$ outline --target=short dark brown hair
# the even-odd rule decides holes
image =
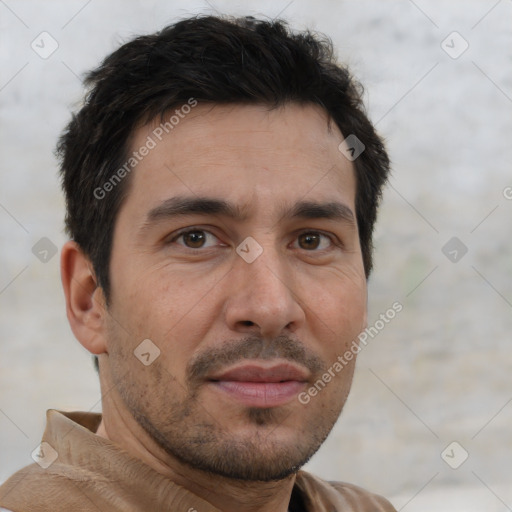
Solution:
[[[248,17],[238,18],[199,16],[180,21],[152,35],[141,36],[125,44],[106,58],[100,66],[87,75],[85,81],[88,90],[83,107],[75,114],[60,138],[57,150],[61,163],[61,173],[67,208],[66,230],[92,262],[98,281],[108,299],[110,290],[109,265],[116,216],[131,184],[126,163],[130,158],[129,149],[130,137],[138,124],[150,121],[194,100],[222,104],[266,104],[272,109],[290,102],[318,105],[325,109],[345,137],[353,133],[364,145],[364,151],[354,162],[356,173],[356,213],[365,272],[368,278],[372,267],[372,235],[382,188],[389,174],[389,160],[381,139],[366,115],[362,100],[362,87],[350,74],[347,68],[336,63],[329,38],[308,32],[292,33],[283,21],[265,21]],[[123,180],[111,181],[122,174]]]

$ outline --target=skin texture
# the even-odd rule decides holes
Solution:
[[[355,176],[353,166],[337,149],[344,137],[319,106],[290,104],[273,110],[261,105],[197,105],[137,166],[116,222],[110,266],[112,289],[108,307],[91,265],[73,241],[65,244],[62,254],[62,276],[69,320],[76,337],[90,352],[99,355],[104,417],[97,434],[108,438],[161,473],[226,511],[286,511],[296,471],[320,446],[340,414],[351,385],[355,358],[305,405],[296,396],[313,385],[366,326],[366,283],[355,217]],[[253,405],[210,379],[249,362],[260,370],[286,363],[302,375],[292,380],[293,396]],[[195,213],[172,216],[163,214],[161,204],[175,197],[224,200],[235,205],[240,216]],[[354,219],[290,217],[289,212],[298,202],[342,203]],[[161,351],[159,357],[146,367],[133,352],[147,338]],[[250,264],[237,253],[236,248],[250,235],[264,251]],[[160,120],[137,128],[131,141],[134,149],[143,145]],[[196,233],[179,236],[184,227]]]

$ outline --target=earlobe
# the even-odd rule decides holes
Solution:
[[[61,260],[61,278],[65,296],[67,316],[73,333],[83,346],[93,354],[106,353],[105,319],[106,313],[103,290],[98,286],[92,265],[89,259],[82,251],[79,245],[73,241],[69,241],[62,247]]]

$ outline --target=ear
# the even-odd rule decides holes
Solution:
[[[365,307],[362,322],[362,328],[360,329],[360,333],[361,332],[365,331],[368,326],[368,295],[367,286],[365,292],[366,300]]]
[[[363,320],[363,324],[361,330],[362,331],[366,330],[368,326],[368,319],[367,310],[365,310]]]
[[[107,314],[103,290],[98,286],[92,264],[89,259],[82,251],[78,244],[73,241],[69,241],[62,247],[61,260],[61,276],[66,302],[67,317],[74,335],[87,350],[93,354],[106,353],[106,325],[105,318]]]

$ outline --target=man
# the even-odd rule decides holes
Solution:
[[[15,512],[72,510],[89,511],[279,512],[294,511],[394,511],[385,499],[346,483],[328,483],[299,470],[321,445],[339,416],[350,389],[356,357],[340,363],[338,357],[357,346],[358,334],[366,328],[366,282],[372,266],[372,233],[381,192],[389,171],[389,159],[362,107],[359,87],[345,68],[335,65],[330,44],[307,33],[293,34],[281,23],[246,18],[233,20],[207,16],[184,20],[154,35],[137,38],[118,49],[87,77],[88,94],[84,105],[69,124],[58,145],[67,208],[66,227],[72,239],[62,247],[61,265],[68,319],[76,337],[96,358],[102,390],[102,414],[48,411],[48,424],[35,463],[12,476],[0,489],[0,505]]]

